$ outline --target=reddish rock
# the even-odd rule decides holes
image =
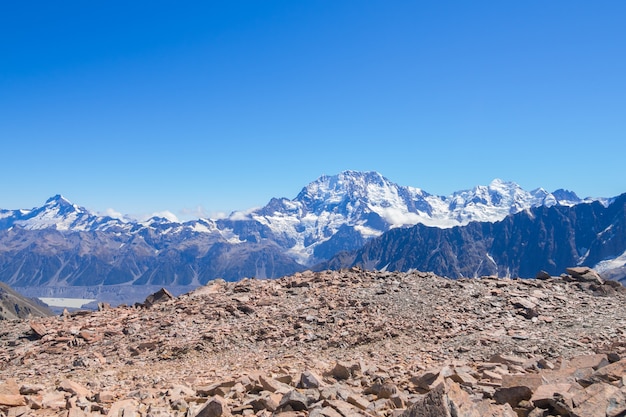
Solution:
[[[567,361],[567,368],[590,368],[597,369],[601,367],[609,364],[606,354],[595,354],[593,355],[583,355],[575,357]]]
[[[80,397],[90,398],[94,395],[90,390],[78,383],[67,379],[62,381],[59,385],[59,389]]]
[[[541,374],[508,374],[502,376],[502,388],[523,387],[528,387],[532,391],[536,389],[545,382]]]
[[[610,417],[622,416],[626,414],[626,399],[624,393],[618,388],[609,384],[600,382],[592,385],[577,393],[572,399],[574,406],[571,414],[575,417],[599,417],[612,416]]]
[[[30,328],[34,334],[41,338],[42,337],[46,336],[48,334],[48,330],[47,329],[42,323],[38,322],[30,322]]]
[[[138,402],[134,399],[125,399],[116,402],[112,404],[107,414],[106,413],[107,417],[132,416],[136,416],[138,411]]]
[[[0,405],[11,407],[22,406],[26,405],[26,401],[24,397],[24,396],[17,394],[0,394]]]
[[[605,366],[599,369],[592,374],[591,378],[595,381],[613,382],[621,380],[626,374],[626,358],[619,361]]]
[[[517,415],[508,404],[502,405],[495,405],[486,400],[476,401],[472,401],[467,393],[461,389],[459,385],[451,381],[440,384],[406,410],[401,417],[494,417],[498,416],[503,417],[517,417]]]

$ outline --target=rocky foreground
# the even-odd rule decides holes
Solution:
[[[231,415],[345,417],[354,415],[393,416],[626,416],[626,296],[620,284],[605,282],[592,271],[576,267],[560,277],[541,276],[535,280],[485,278],[450,280],[427,273],[370,272],[361,270],[309,272],[274,280],[215,281],[188,294],[173,299],[165,290],[151,297],[141,306],[111,308],[103,304],[98,312],[80,312],[24,321],[4,321],[0,335],[0,416],[186,416],[217,417]]]

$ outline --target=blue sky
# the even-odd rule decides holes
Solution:
[[[233,1],[63,1],[3,2],[0,6],[0,208],[33,208],[58,192],[78,204],[101,213],[108,209],[137,216],[167,210],[185,218],[264,205],[272,196],[294,198],[302,187],[319,176],[347,170],[376,170],[397,183],[444,195],[498,178],[519,183],[523,188],[570,189],[582,196],[613,196],[626,191],[626,1],[548,1]]]

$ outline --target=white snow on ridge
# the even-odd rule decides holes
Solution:
[[[271,200],[268,206],[233,212],[224,219],[201,219],[181,224],[171,212],[156,213],[160,217],[153,217],[142,222],[131,221],[127,218],[115,218],[99,216],[71,203],[61,196],[52,197],[42,208],[10,212],[0,211],[0,220],[16,216],[14,224],[29,229],[55,228],[59,230],[112,230],[130,233],[139,225],[153,230],[162,235],[187,232],[204,233],[218,233],[229,243],[242,243],[243,239],[234,232],[231,222],[250,221],[246,229],[253,233],[264,228],[269,228],[276,240],[282,242],[288,254],[299,262],[306,263],[312,259],[315,248],[332,237],[339,229],[351,228],[366,239],[378,236],[392,228],[412,226],[418,224],[434,227],[447,228],[465,225],[473,221],[492,222],[502,220],[508,215],[539,206],[572,205],[582,201],[572,193],[565,191],[553,194],[540,188],[529,192],[514,183],[496,179],[486,186],[477,186],[469,190],[458,191],[448,196],[431,195],[419,188],[399,186],[376,172],[345,171],[335,176],[323,176],[304,187],[298,196],[291,200],[284,198]]]
[[[626,265],[626,251],[616,258],[603,261],[600,262],[593,267],[598,273],[602,273],[606,271],[622,267]]]

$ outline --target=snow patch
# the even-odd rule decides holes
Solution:
[[[610,270],[622,267],[626,264],[626,251],[616,258],[602,261],[595,265],[593,269],[600,273]]]

